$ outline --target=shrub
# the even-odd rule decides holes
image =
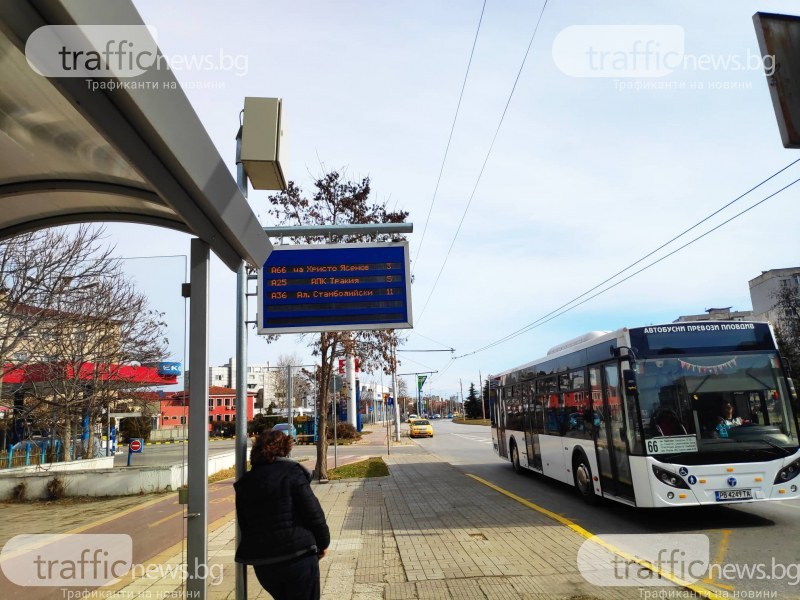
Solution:
[[[150,417],[126,417],[121,420],[119,429],[119,433],[122,443],[128,443],[133,438],[141,438],[146,441],[149,439],[152,428],[152,423]]]
[[[352,424],[343,422],[337,423],[336,432],[336,438],[342,440],[360,439],[361,435]],[[329,424],[327,431],[327,437],[329,441],[334,439],[333,431]]]
[[[27,483],[23,481],[15,486],[12,490],[11,495],[11,500],[14,502],[24,502],[27,497]]]
[[[210,436],[215,437],[235,437],[236,424],[235,421],[230,421],[226,422],[222,421],[218,422],[214,421],[211,426]]]
[[[47,485],[47,495],[48,499],[52,500],[56,500],[60,499],[64,497],[66,492],[66,487],[63,479],[59,477],[55,477],[49,481]]]
[[[286,417],[282,417],[278,415],[269,415],[257,414],[252,421],[248,422],[248,435],[257,435],[263,431],[268,431],[275,425],[281,422],[286,422]]]

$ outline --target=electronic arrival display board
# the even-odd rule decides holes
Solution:
[[[259,274],[258,299],[258,333],[265,334],[380,329],[412,328],[412,320],[408,246],[407,242],[391,243],[281,246],[274,248]]]

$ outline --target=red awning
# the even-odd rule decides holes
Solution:
[[[75,379],[83,381],[120,381],[143,386],[154,385],[172,385],[177,384],[177,375],[160,375],[157,366],[137,366],[112,364],[108,365],[89,363],[78,365],[67,363],[40,363],[14,368],[8,362],[5,366],[5,373],[2,379],[3,383],[21,384],[41,382],[51,380],[56,377],[64,379]]]

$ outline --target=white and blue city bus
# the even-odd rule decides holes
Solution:
[[[510,460],[517,472],[527,468],[576,487],[588,502],[608,498],[639,507],[670,507],[797,498],[800,494],[800,458],[794,386],[779,355],[770,324],[761,322],[689,322],[590,333],[550,349],[546,357],[490,377],[490,411],[495,452]]]

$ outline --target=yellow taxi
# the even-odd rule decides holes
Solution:
[[[410,422],[409,431],[410,437],[433,437],[433,429],[430,423],[427,419],[421,419],[417,418]]]

